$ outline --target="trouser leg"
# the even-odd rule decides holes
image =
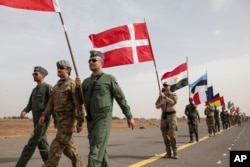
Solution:
[[[36,148],[40,144],[41,140],[45,140],[43,138],[43,136],[46,130],[47,124],[42,125],[38,124],[36,125],[35,126],[33,136],[30,138],[27,144],[23,149],[23,150],[19,159],[16,165],[16,167],[24,167],[26,166],[28,162],[31,158]],[[46,155],[48,154],[49,146],[45,145],[43,149],[44,149],[44,154],[46,154],[45,157],[43,155],[42,158],[44,160],[46,160]]]
[[[67,146],[66,146],[64,151],[63,152],[72,162],[72,166],[75,167],[83,167],[83,163],[82,162],[81,157],[78,152],[76,147],[73,141],[73,138]]]

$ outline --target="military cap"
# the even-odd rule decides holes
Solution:
[[[71,66],[68,60],[61,60],[56,63],[57,67],[64,67],[71,68]]]
[[[39,72],[45,75],[45,76],[48,75],[48,71],[44,68],[40,66],[35,66],[34,68],[34,72]]]
[[[165,82],[164,81],[163,86],[169,86],[171,85],[167,82]]]
[[[102,57],[100,58],[104,59],[104,56],[102,52],[100,51],[94,50],[90,50],[90,57],[97,56]]]

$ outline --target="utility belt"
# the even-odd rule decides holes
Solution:
[[[171,111],[167,112],[162,112],[161,119],[167,119],[167,117],[171,115],[176,114],[176,111]]]

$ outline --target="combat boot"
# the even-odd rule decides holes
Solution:
[[[171,158],[171,150],[167,150],[167,151],[163,158]]]
[[[193,143],[194,142],[193,137],[193,135],[190,135],[190,143]]]
[[[195,133],[196,140],[198,143],[199,140],[198,133]]]
[[[178,159],[179,157],[177,154],[176,150],[174,153],[173,159]]]

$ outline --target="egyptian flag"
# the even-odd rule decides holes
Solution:
[[[187,68],[187,64],[186,62],[182,64],[181,64],[171,71],[167,72],[162,75],[161,80],[163,83],[166,82],[169,84],[170,84],[170,88],[172,92],[173,92],[179,89],[188,85],[188,79]]]

